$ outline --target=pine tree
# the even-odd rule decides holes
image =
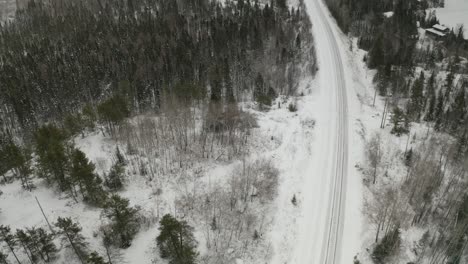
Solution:
[[[46,262],[50,262],[55,256],[55,254],[59,251],[53,241],[54,240],[54,236],[52,233],[48,233],[45,229],[41,228],[37,228],[37,239],[36,243],[39,249],[40,253],[43,257]]]
[[[121,95],[117,94],[100,104],[97,108],[98,114],[100,118],[101,122],[105,123],[108,127],[111,134],[114,134],[116,126],[121,124],[125,118],[129,117],[130,113],[130,108],[129,110],[128,104],[125,98]]]
[[[384,264],[389,256],[393,255],[394,253],[398,248],[400,244],[400,232],[399,227],[397,227],[385,235],[381,242],[375,247],[372,253],[372,258],[376,264]]]
[[[8,264],[7,259],[8,255],[4,253],[1,251],[0,252],[0,263],[4,264]]]
[[[17,245],[17,242],[14,235],[12,233],[11,235],[11,230],[9,226],[0,225],[0,241],[5,243],[10,251],[11,252],[18,263],[19,264],[21,264],[15,252],[15,249]]]
[[[450,99],[451,94],[453,87],[454,76],[453,67],[450,62],[449,68],[449,72],[446,77],[445,84],[444,89],[445,87],[445,99],[448,100]]]
[[[218,229],[217,225],[217,221],[215,216],[213,216],[212,221],[210,225],[212,231],[214,231]]]
[[[105,261],[103,257],[99,255],[96,251],[91,252],[87,258],[86,264],[107,264],[109,263]]]
[[[419,79],[418,79],[414,82],[413,87],[411,91],[411,110],[413,115],[418,117],[417,118],[418,120],[421,113],[423,104],[423,100],[424,80],[424,73],[425,72],[421,71]]]
[[[126,164],[126,160],[122,153],[121,152],[119,147],[117,145],[116,150],[116,163],[117,163],[122,166],[125,166]]]
[[[86,155],[81,151],[75,148],[72,153],[72,165],[70,175],[75,184],[78,184],[82,195],[85,201],[87,201],[95,205],[101,205],[105,202],[106,194],[101,186],[102,180],[94,173],[95,165],[87,159]]]
[[[397,134],[395,135],[400,136],[403,134],[408,133],[407,122],[406,117],[404,113],[399,107],[395,107],[393,113],[391,120],[393,127],[391,131],[392,134]]]
[[[110,199],[106,203],[104,210],[104,215],[111,220],[111,226],[112,234],[109,234],[114,238],[114,242],[121,248],[128,248],[131,244],[132,240],[138,231],[139,227],[139,224],[137,216],[137,210],[134,208],[129,206],[129,200],[121,197],[115,194],[110,197]]]
[[[19,243],[23,248],[24,251],[31,263],[34,263],[36,260],[36,256],[32,253],[35,252],[31,250],[30,246],[32,241],[31,240],[31,239],[23,230],[17,229],[16,234],[15,233],[16,238]]]
[[[3,148],[3,152],[9,167],[13,170],[15,177],[20,179],[23,188],[29,191],[35,188],[34,184],[32,182],[31,173],[32,175],[31,162],[31,155],[27,150],[22,148],[18,146],[10,139],[7,144]]]
[[[451,119],[452,125],[452,131],[456,131],[457,129],[462,128],[464,127],[465,119],[466,119],[467,111],[465,96],[465,92],[463,88],[457,95],[453,104],[453,106],[451,110],[452,120]]]
[[[211,101],[216,102],[220,102],[221,100],[222,88],[220,72],[218,68],[216,68],[213,72],[211,78],[210,86],[211,88],[211,95],[210,97]]]
[[[69,165],[69,161],[64,142],[66,138],[64,132],[53,125],[45,125],[37,130],[35,137],[36,145],[36,152],[38,156],[38,164],[41,171],[40,175],[45,178],[50,183],[57,183],[61,191],[67,191],[71,190],[71,186],[70,181],[67,177],[67,172]]]
[[[382,46],[383,45],[382,40],[382,36],[379,36],[375,42],[374,45],[370,51],[368,57],[369,57],[369,61],[368,66],[372,69],[378,68],[377,67],[385,64],[385,60],[384,53]]]
[[[437,98],[437,103],[435,111],[435,128],[436,130],[440,130],[442,126],[443,119],[442,119],[444,115],[444,99],[440,91]]]
[[[161,258],[168,259],[170,264],[194,264],[198,255],[196,251],[196,244],[197,244],[193,235],[193,228],[188,225],[185,221],[179,221],[167,213],[160,221],[160,228],[159,226],[160,233],[157,239],[157,245],[158,245]]]
[[[104,184],[112,191],[117,191],[122,189],[123,187],[124,167],[118,163],[115,163],[111,168],[109,173],[105,179],[105,180]]]
[[[231,79],[231,73],[230,69],[229,62],[226,58],[224,64],[224,83],[226,94],[226,101],[229,103],[234,103],[235,101],[234,93],[233,89],[233,83]]]
[[[81,233],[82,229],[78,224],[73,222],[71,218],[63,218],[59,217],[55,226],[59,228],[60,230],[59,234],[62,235],[62,241],[68,241],[69,245],[74,251],[81,263],[86,263],[84,262],[87,248],[84,238]]]

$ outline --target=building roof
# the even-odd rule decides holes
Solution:
[[[427,30],[426,28],[426,31],[441,37],[444,37],[446,34],[432,28],[428,28]]]
[[[444,31],[448,30],[448,28],[439,24],[435,24],[437,25],[433,25],[433,28],[440,31]]]

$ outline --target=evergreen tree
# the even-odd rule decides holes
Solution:
[[[436,123],[435,124],[435,128],[436,130],[440,130],[442,126],[443,122],[443,117],[445,112],[444,109],[444,99],[441,92],[439,92],[437,99],[437,104],[435,110],[435,119]]]
[[[110,197],[110,199],[106,203],[104,210],[104,215],[111,220],[111,236],[114,237],[114,243],[121,248],[128,248],[131,244],[132,240],[138,231],[139,227],[139,223],[137,215],[137,210],[134,208],[129,206],[129,200],[121,197],[115,194]]]
[[[126,164],[126,160],[122,153],[121,152],[119,147],[117,145],[116,150],[116,163],[117,163],[122,166],[125,166]]]
[[[7,259],[8,255],[4,253],[1,251],[0,252],[0,263],[4,264],[8,264]]]
[[[102,180],[94,173],[95,167],[93,163],[89,161],[84,153],[78,149],[74,149],[72,153],[72,165],[70,175],[74,183],[78,185],[84,200],[96,205],[101,205],[105,202],[106,195],[104,191],[101,186]]]
[[[36,152],[38,156],[38,163],[40,170],[40,175],[45,178],[50,183],[57,183],[61,191],[71,190],[71,185],[70,180],[67,176],[67,173],[69,165],[69,161],[64,141],[66,138],[64,132],[53,125],[45,125],[37,130],[35,137],[36,145]]]
[[[413,115],[417,117],[418,120],[422,110],[423,102],[424,79],[424,75],[423,71],[421,71],[419,79],[418,79],[414,82],[413,87],[411,91],[411,110]]]
[[[102,103],[98,105],[97,110],[101,121],[105,123],[108,127],[109,131],[114,134],[116,126],[121,124],[125,118],[129,117],[130,113],[130,109],[128,107],[126,100],[123,96],[117,94]]]
[[[66,241],[69,245],[66,247],[71,247],[77,256],[81,263],[84,263],[85,258],[87,255],[86,250],[87,252],[87,245],[84,238],[81,233],[82,229],[78,224],[73,222],[71,218],[63,218],[59,217],[56,222],[55,226],[59,228],[60,230],[59,234],[62,235],[62,243]]]
[[[37,258],[34,256],[33,251],[30,246],[32,242],[31,238],[22,230],[18,229],[17,230],[15,235],[17,240],[21,246],[24,250],[24,251],[31,263],[35,263]]]
[[[388,257],[392,256],[396,251],[400,245],[400,234],[399,227],[397,227],[385,235],[381,242],[375,247],[372,253],[372,258],[376,264],[382,264],[387,263],[386,261]]]
[[[0,241],[5,243],[8,248],[13,255],[16,260],[19,264],[21,264],[15,252],[15,249],[17,245],[17,242],[14,235],[12,233],[11,235],[11,230],[9,226],[0,225]]]
[[[89,264],[107,264],[109,263],[105,261],[103,257],[101,257],[96,251],[92,251],[94,252],[90,253],[87,259],[86,263]]]
[[[104,184],[112,191],[117,191],[122,189],[123,187],[124,167],[118,163],[115,163],[111,168],[109,173],[105,179],[105,180]]]
[[[55,255],[58,251],[53,241],[55,236],[42,228],[33,228],[29,228],[25,231],[21,230],[17,230],[16,236],[23,246],[25,251],[29,252],[28,256],[35,262],[39,257],[45,262],[49,262],[54,259]]]
[[[214,69],[211,78],[210,86],[211,90],[211,98],[210,96],[211,101],[215,102],[219,102],[221,101],[222,91],[222,86],[220,73],[219,68],[216,67],[215,71]]]
[[[453,87],[454,76],[453,67],[450,62],[449,68],[449,72],[446,77],[445,82],[444,89],[445,87],[445,99],[448,100],[450,99],[451,94]]]
[[[83,119],[82,117],[83,125],[88,128],[93,129],[97,120],[97,115],[94,109],[90,104],[86,104],[83,108],[82,113]]]
[[[374,69],[378,67],[378,66],[385,65],[385,57],[382,45],[383,45],[382,40],[382,36],[379,36],[373,46],[368,55],[369,61],[368,66],[372,69]]]
[[[13,170],[15,177],[20,179],[23,188],[30,191],[35,187],[32,182],[31,155],[27,150],[22,148],[18,146],[10,139],[6,145],[4,146],[3,151],[6,161],[8,164],[7,166]]]
[[[229,62],[226,58],[225,60],[224,65],[224,82],[226,97],[226,101],[229,103],[234,103],[235,101],[233,83],[231,79],[231,72],[229,64]]]
[[[460,128],[464,128],[467,113],[467,109],[465,97],[465,91],[463,88],[457,95],[453,104],[453,106],[451,110],[452,131],[456,132],[455,131]]]
[[[159,226],[160,233],[157,239],[157,244],[159,248],[160,254],[163,259],[168,259],[170,264],[194,264],[198,255],[196,251],[196,242],[193,235],[193,228],[188,225],[185,221],[179,221],[167,213],[160,221],[160,228]]]
[[[407,117],[406,117],[404,113],[399,107],[395,107],[393,113],[391,120],[393,127],[391,131],[392,134],[397,134],[395,135],[400,136],[403,134],[408,133]]]

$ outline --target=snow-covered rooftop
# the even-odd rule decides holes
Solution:
[[[426,28],[426,31],[442,37],[446,35],[446,34],[432,28],[428,28],[427,30]]]
[[[437,24],[433,26],[433,28],[438,30],[441,31],[445,31],[449,29],[445,26],[438,24]]]

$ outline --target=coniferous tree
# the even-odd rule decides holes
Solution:
[[[34,263],[36,260],[36,258],[33,253],[35,251],[32,251],[30,247],[31,243],[31,239],[23,230],[17,229],[16,233],[15,235],[18,242],[20,244],[31,263]]]
[[[121,152],[119,147],[117,145],[116,150],[116,156],[115,154],[116,159],[116,163],[121,164],[119,165],[124,166],[126,164],[126,160],[122,153]]]
[[[382,45],[383,45],[382,40],[382,36],[378,37],[374,45],[370,51],[368,56],[369,60],[369,64],[368,62],[369,67],[373,69],[385,64],[385,57]]]
[[[114,134],[116,127],[122,123],[125,118],[129,117],[130,113],[130,109],[128,108],[128,104],[123,96],[117,94],[100,104],[97,108],[98,113],[101,121],[106,124],[111,134]]]
[[[397,134],[395,135],[400,136],[403,134],[408,133],[408,131],[407,118],[405,114],[399,107],[395,107],[393,113],[391,120],[393,127],[391,131],[392,134]]]
[[[85,263],[85,260],[87,255],[86,250],[87,252],[87,245],[84,238],[81,233],[82,229],[77,223],[73,222],[71,218],[63,218],[59,217],[54,225],[60,229],[59,235],[62,235],[62,241],[70,245],[66,247],[71,247],[77,256],[81,263]]]
[[[0,225],[0,241],[5,243],[8,248],[18,263],[18,264],[22,264],[21,263],[17,256],[15,252],[15,248],[17,247],[17,242],[14,235],[12,233],[11,235],[11,230],[9,226]]]
[[[457,132],[455,131],[459,128],[463,128],[465,123],[466,123],[467,109],[465,97],[465,90],[463,89],[462,88],[460,92],[459,92],[455,98],[452,108],[450,112],[451,112],[452,131]]]
[[[128,248],[131,244],[132,240],[138,231],[139,227],[139,222],[137,216],[137,210],[134,208],[129,206],[129,200],[121,197],[119,195],[113,194],[106,203],[104,210],[104,215],[112,221],[110,225],[112,234],[108,234],[113,237],[114,244],[118,245],[121,248]]]
[[[94,252],[91,252],[87,258],[86,264],[107,264],[109,263],[105,261],[103,257],[99,255],[96,251],[92,251]]]
[[[453,87],[454,76],[453,67],[452,65],[449,65],[449,71],[446,77],[445,82],[444,89],[445,87],[445,100],[449,101]]]
[[[71,185],[70,180],[67,176],[67,172],[69,167],[69,159],[66,151],[66,147],[64,141],[66,138],[65,133],[53,125],[45,125],[37,130],[35,137],[36,145],[36,152],[38,156],[38,163],[40,170],[40,175],[45,178],[50,183],[57,183],[61,191],[66,191],[71,190]]]
[[[1,251],[0,252],[0,263],[4,264],[8,264],[7,259],[8,255],[4,253]]]
[[[117,191],[122,189],[123,187],[123,179],[125,170],[123,166],[119,163],[115,163],[111,168],[110,171],[106,177],[104,182],[105,186],[109,188],[112,191]]]
[[[32,228],[27,228],[26,231],[21,230],[17,230],[16,235],[18,239],[29,253],[29,255],[33,261],[35,261],[40,258],[45,262],[49,262],[54,259],[55,255],[58,251],[53,241],[55,236],[42,228]]]
[[[386,263],[387,258],[393,255],[398,248],[400,244],[400,232],[399,227],[397,227],[385,235],[381,242],[375,247],[372,253],[372,258],[376,264],[382,264]]]
[[[436,130],[440,130],[442,128],[443,122],[443,118],[445,113],[444,108],[444,97],[443,97],[441,92],[440,91],[437,98],[437,102],[435,110],[435,128]]]
[[[168,259],[170,264],[194,264],[198,255],[196,251],[196,242],[192,233],[193,228],[188,225],[185,221],[179,221],[167,213],[160,221],[160,228],[159,226],[160,233],[157,239],[157,244],[162,258]]]
[[[423,100],[424,80],[424,75],[423,71],[421,71],[419,79],[416,80],[413,85],[411,92],[411,110],[413,115],[417,117],[418,120],[421,113],[423,104]]]
[[[11,168],[16,178],[20,179],[23,188],[30,191],[35,188],[31,178],[32,174],[31,163],[31,157],[29,152],[25,149],[23,149],[15,144],[12,140],[8,140],[10,141],[4,146],[3,151],[6,161],[8,164],[7,166]]]
[[[70,175],[74,183],[78,185],[84,200],[96,205],[101,205],[105,202],[106,196],[104,191],[101,186],[102,180],[94,173],[95,167],[93,163],[89,161],[84,153],[78,149],[74,149],[72,153],[72,164],[71,168]]]

